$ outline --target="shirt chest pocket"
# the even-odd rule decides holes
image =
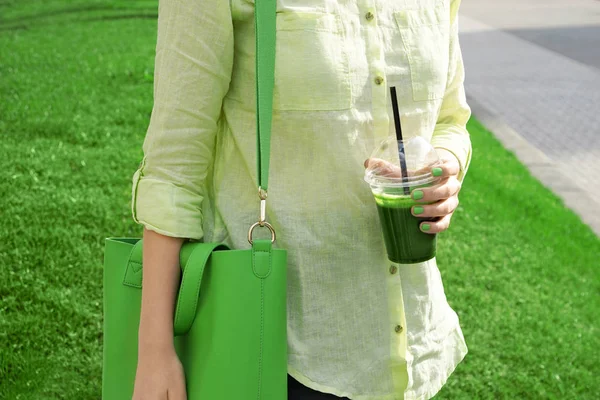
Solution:
[[[394,12],[394,18],[400,31],[405,50],[407,54],[410,68],[413,96],[414,101],[422,101],[439,99],[443,98],[447,81],[449,58],[449,11],[443,4],[435,7],[402,10]]]
[[[348,55],[346,50],[342,32],[342,27],[339,15],[319,12],[279,12],[277,16],[275,80],[273,108],[277,110],[340,110],[350,108],[352,102]]]

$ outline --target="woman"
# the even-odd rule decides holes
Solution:
[[[396,86],[405,137],[420,135],[432,143],[443,160],[441,183],[421,191],[421,202],[430,202],[419,216],[430,218],[420,229],[431,234],[445,231],[458,204],[458,193],[471,160],[471,142],[465,126],[471,112],[465,100],[463,66],[458,39],[457,16],[460,0],[278,0],[276,61],[268,219],[278,231],[277,245],[288,250],[288,295],[289,399],[428,399],[435,395],[468,351],[455,313],[448,305],[435,259],[394,269],[389,267],[374,200],[363,179],[364,163],[379,142],[395,132],[389,97],[389,86]],[[184,374],[172,343],[173,303],[179,276],[178,253],[183,242],[188,239],[227,243],[232,248],[247,248],[246,231],[256,218],[254,0],[161,0],[159,7],[153,110],[143,147],[145,157],[133,178],[133,219],[144,226],[144,280],[139,338],[139,354],[134,399],[185,399]]]

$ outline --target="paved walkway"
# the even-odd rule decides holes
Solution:
[[[531,173],[558,195],[600,236],[600,0],[463,0],[461,7],[461,42],[466,72],[466,91],[475,116],[489,129],[530,169]]]

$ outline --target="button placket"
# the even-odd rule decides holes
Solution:
[[[389,297],[388,300],[390,305],[389,310],[390,331],[391,339],[391,357],[399,362],[406,361],[407,353],[406,319],[404,305],[402,286],[402,282],[400,274],[400,264],[390,262],[386,265],[387,269],[387,285]]]
[[[373,128],[373,136],[382,138],[388,136],[389,124],[389,116],[387,110],[387,92],[386,88],[384,52],[379,31],[377,14],[378,14],[374,1],[370,0],[359,0],[358,6],[362,13],[366,46],[366,51],[371,83]]]
[[[372,135],[377,141],[389,136],[390,118],[388,111],[389,94],[388,81],[386,74],[387,68],[381,34],[378,25],[378,13],[373,0],[357,0],[362,27],[361,31],[366,45],[366,54],[371,92],[372,112]],[[401,265],[389,261],[383,265],[382,278],[386,280],[389,329],[389,349],[392,365],[390,370],[395,388],[399,391],[404,391],[408,384],[407,357],[410,357],[407,342],[407,329],[401,277]]]

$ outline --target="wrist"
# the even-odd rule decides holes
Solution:
[[[167,323],[158,324],[153,321],[147,321],[141,320],[138,333],[138,347],[154,349],[158,350],[163,349],[167,349],[173,346],[173,338],[174,336],[172,324],[165,324]]]
[[[138,346],[138,358],[151,358],[157,356],[155,355],[167,354],[175,351],[173,337],[167,340],[162,338],[145,338],[140,336]]]

